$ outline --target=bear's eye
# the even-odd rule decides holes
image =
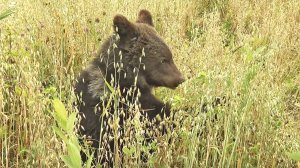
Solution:
[[[162,59],[161,62],[163,64],[170,62],[166,59]]]

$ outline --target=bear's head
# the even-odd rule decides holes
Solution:
[[[133,58],[125,58],[130,59],[129,64],[133,67],[139,70],[140,75],[142,82],[152,87],[157,87],[161,86],[170,88],[174,89],[180,84],[184,81],[184,77],[177,68],[174,62],[172,57],[172,53],[169,48],[166,44],[158,34],[154,28],[152,17],[149,11],[145,10],[140,10],[137,21],[135,23],[131,22],[125,17],[121,15],[115,15],[113,22],[115,32],[120,36],[118,47],[123,54]]]

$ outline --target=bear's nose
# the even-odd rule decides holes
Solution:
[[[179,82],[177,83],[182,84],[185,80],[185,79],[182,75],[179,79]]]
[[[184,77],[182,76],[180,76],[176,82],[177,83],[173,83],[176,85],[172,88],[175,89],[176,88],[185,81]]]

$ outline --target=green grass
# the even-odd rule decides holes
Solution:
[[[176,121],[181,125],[166,137],[162,137],[155,146],[159,148],[151,160],[152,167],[299,167],[300,133],[300,5],[299,0],[283,1],[274,1],[204,0],[183,1],[179,0],[165,1],[152,0],[116,1],[91,0],[59,1],[48,0],[40,1],[29,0],[13,2],[5,0],[0,0],[0,15],[6,17],[0,21],[0,167],[67,167],[61,156],[76,155],[76,149],[72,147],[52,130],[55,125],[53,99],[59,99],[64,105],[69,117],[74,111],[72,104],[74,100],[73,89],[74,79],[92,58],[102,42],[113,32],[112,25],[113,16],[119,13],[134,21],[139,9],[147,9],[153,14],[155,27],[172,49],[177,66],[188,80],[176,90],[160,88],[156,90],[156,95],[166,101],[172,101]],[[199,113],[203,102],[212,102],[215,98],[224,96],[229,99],[226,105],[211,109],[206,113]],[[139,159],[130,158],[132,154],[140,152],[143,146],[125,149],[127,155],[126,165],[133,166],[140,163]],[[172,140],[170,144],[164,142],[169,136]],[[72,132],[65,135],[72,137]]]

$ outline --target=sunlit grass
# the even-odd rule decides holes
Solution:
[[[185,167],[297,167],[296,158],[287,154],[300,152],[300,28],[300,1],[241,1],[235,0],[215,1],[203,0],[179,1],[138,0],[132,1],[85,1],[81,0],[69,1],[11,1],[1,0],[0,5],[0,14],[7,9],[13,9],[14,13],[0,21],[0,167],[61,167],[66,166],[60,156],[69,154],[67,144],[52,130],[56,123],[52,115],[54,111],[52,101],[56,98],[61,100],[69,113],[75,112],[72,106],[74,101],[73,89],[74,79],[93,56],[101,44],[112,32],[112,19],[115,14],[120,13],[135,21],[139,9],[147,9],[153,14],[155,27],[173,51],[176,64],[188,80],[176,90],[160,88],[156,90],[156,95],[164,100],[172,103],[176,122],[178,126],[158,143],[158,152],[150,160],[152,166]],[[202,113],[201,109],[203,102],[213,102],[215,98],[224,96],[228,100],[225,105],[209,109],[207,113]],[[127,159],[125,164],[132,165],[139,164],[139,160]],[[171,143],[163,142],[167,137],[171,137]],[[133,152],[139,152],[139,148]]]

